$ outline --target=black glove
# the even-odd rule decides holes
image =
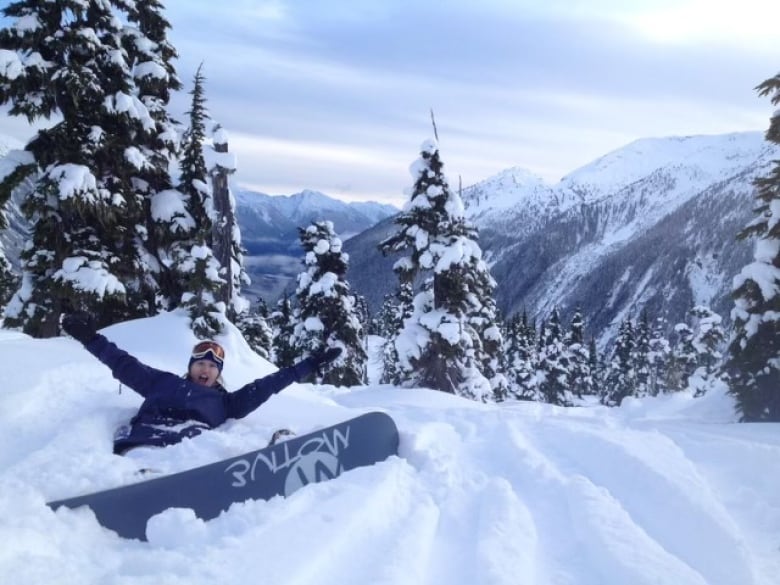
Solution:
[[[342,348],[338,347],[333,347],[321,350],[320,350],[311,354],[310,358],[315,368],[317,369],[337,359],[342,354]]]
[[[97,335],[95,321],[91,314],[83,311],[79,311],[65,315],[62,320],[62,329],[69,335],[83,344],[85,344],[92,340]]]
[[[297,381],[302,381],[315,372],[322,366],[335,360],[342,352],[341,347],[333,347],[314,352],[293,366],[295,373],[295,377]]]

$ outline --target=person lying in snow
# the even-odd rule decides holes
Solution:
[[[166,446],[197,435],[204,430],[216,428],[230,419],[239,419],[251,413],[271,397],[291,384],[302,380],[322,366],[336,359],[343,350],[335,347],[313,354],[294,365],[249,383],[234,392],[228,392],[222,385],[221,375],[225,357],[224,349],[214,341],[203,341],[195,345],[190,356],[187,374],[183,377],[145,365],[97,332],[94,320],[86,311],[66,314],[62,321],[62,329],[79,342],[111,370],[114,377],[142,396],[144,400],[138,412],[127,425],[120,427],[114,438],[114,453],[121,455],[134,448],[144,446]]]

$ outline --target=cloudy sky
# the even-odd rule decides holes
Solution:
[[[170,0],[165,3],[172,28],[169,37],[179,52],[178,70],[186,90],[171,103],[176,117],[187,108],[187,96],[197,64],[203,61],[209,111],[228,131],[231,149],[238,157],[237,185],[272,194],[292,194],[308,187],[345,200],[373,200],[401,204],[411,180],[408,169],[423,141],[432,136],[430,110],[434,109],[445,168],[451,183],[467,186],[512,166],[524,167],[550,182],[608,152],[641,137],[766,130],[773,107],[752,88],[780,70],[775,24],[780,21],[780,2],[773,0],[508,0],[237,0],[216,4],[212,0]],[[5,119],[1,132],[16,133],[23,124]]]

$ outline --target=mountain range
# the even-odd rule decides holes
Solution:
[[[294,278],[302,269],[303,252],[300,246],[298,228],[307,226],[313,221],[328,220],[334,223],[334,229],[341,239],[345,240],[371,227],[386,217],[396,215],[399,210],[393,206],[370,202],[345,203],[316,191],[306,190],[290,196],[273,196],[246,190],[235,190],[237,216],[243,244],[247,251],[243,264],[253,282],[248,289],[248,296],[261,297],[267,301],[273,301],[294,282]]]
[[[721,135],[639,139],[566,175],[560,182],[552,186],[525,170],[513,167],[462,191],[467,217],[478,227],[481,247],[497,282],[496,299],[505,316],[525,310],[531,319],[544,320],[557,306],[565,323],[577,306],[583,311],[589,331],[603,345],[612,338],[623,319],[636,319],[644,308],[651,318],[664,318],[669,327],[686,319],[687,312],[697,304],[708,305],[728,321],[732,278],[752,257],[752,243],[735,239],[737,234],[754,216],[754,178],[766,172],[772,160],[780,157],[780,149],[765,141],[759,131]],[[396,258],[382,258],[375,245],[395,229],[392,220],[386,220],[344,244],[351,260],[348,278],[354,290],[365,296],[374,312],[396,282],[391,267]]]

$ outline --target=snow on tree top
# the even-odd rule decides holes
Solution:
[[[16,53],[16,52],[4,49],[0,49],[0,74],[10,80],[14,80],[22,74],[24,70],[24,66]]]
[[[134,44],[137,50],[140,52],[150,56],[153,56],[158,47],[158,44],[154,42],[146,36],[139,34],[135,34]]]
[[[149,77],[162,80],[168,80],[168,73],[163,66],[156,62],[148,61],[149,62],[140,63],[134,67],[134,77],[139,78]]]
[[[228,144],[228,133],[223,127],[219,126],[214,129],[212,137],[213,141],[215,145],[222,144]]]
[[[304,328],[308,331],[320,331],[324,330],[324,325],[321,320],[317,317],[308,317],[303,324]]]
[[[17,34],[23,34],[35,31],[43,27],[37,15],[38,14],[28,14],[18,18],[14,23],[13,28],[16,30]]]
[[[454,265],[462,265],[466,264],[473,259],[480,260],[482,255],[481,249],[477,246],[473,240],[463,237],[459,237],[456,241],[447,246],[430,246],[438,255],[439,259],[436,265],[435,270],[436,273],[447,271]]]
[[[236,170],[237,166],[235,154],[230,152],[218,152],[212,149],[204,149],[204,158],[208,169],[212,170],[218,167],[232,172]]]
[[[62,268],[54,274],[53,279],[70,282],[74,287],[84,291],[96,293],[101,298],[107,294],[122,294],[126,292],[124,285],[104,268],[99,261],[89,261],[84,256],[66,258],[63,262]]]
[[[105,109],[111,113],[127,114],[132,118],[136,119],[142,122],[143,126],[148,129],[154,128],[155,124],[150,116],[147,107],[136,97],[122,92],[118,92],[111,96],[107,96],[104,103]]]
[[[49,176],[58,184],[59,192],[59,198],[65,200],[81,194],[91,193],[93,197],[97,189],[97,182],[95,177],[86,166],[67,163],[66,164],[58,165],[49,170]]]
[[[330,249],[330,245],[328,241],[324,239],[320,239],[314,247],[313,249],[314,253],[319,255],[327,253]]]
[[[422,144],[420,148],[420,152],[431,155],[438,151],[438,146],[435,140],[431,139],[426,139]]]
[[[444,188],[440,185],[433,184],[427,187],[426,192],[426,196],[433,198],[440,196],[444,193]]]
[[[429,162],[424,157],[420,157],[412,162],[409,168],[410,173],[413,178],[415,182],[420,179],[423,173],[430,171]]]
[[[132,146],[125,149],[124,156],[126,160],[136,168],[140,170],[144,168],[149,164],[148,160],[138,148],[134,146]]]
[[[182,230],[187,230],[195,227],[195,221],[187,211],[184,202],[182,193],[176,190],[169,189],[160,192],[154,195],[151,200],[151,213],[154,220],[163,223],[174,221],[174,229],[178,228]]]
[[[449,215],[454,218],[459,219],[464,217],[465,213],[465,208],[462,200],[460,196],[455,193],[451,193],[445,205],[446,210]]]
[[[333,297],[337,296],[335,289],[338,282],[338,276],[332,272],[325,272],[319,279],[311,284],[309,288],[310,293],[314,295],[321,295],[325,297]]]
[[[324,226],[330,232],[334,231],[334,226],[333,222],[329,220],[323,221],[318,223]],[[311,234],[315,234],[319,229],[317,225],[310,225],[306,227],[306,233]]]
[[[82,28],[77,30],[77,35],[82,38],[82,41],[86,41],[90,44],[97,46],[101,44],[100,40],[96,33],[93,29],[89,28]]]
[[[125,56],[122,51],[118,49],[115,49],[108,52],[111,63],[112,63],[124,69],[125,65]]]

